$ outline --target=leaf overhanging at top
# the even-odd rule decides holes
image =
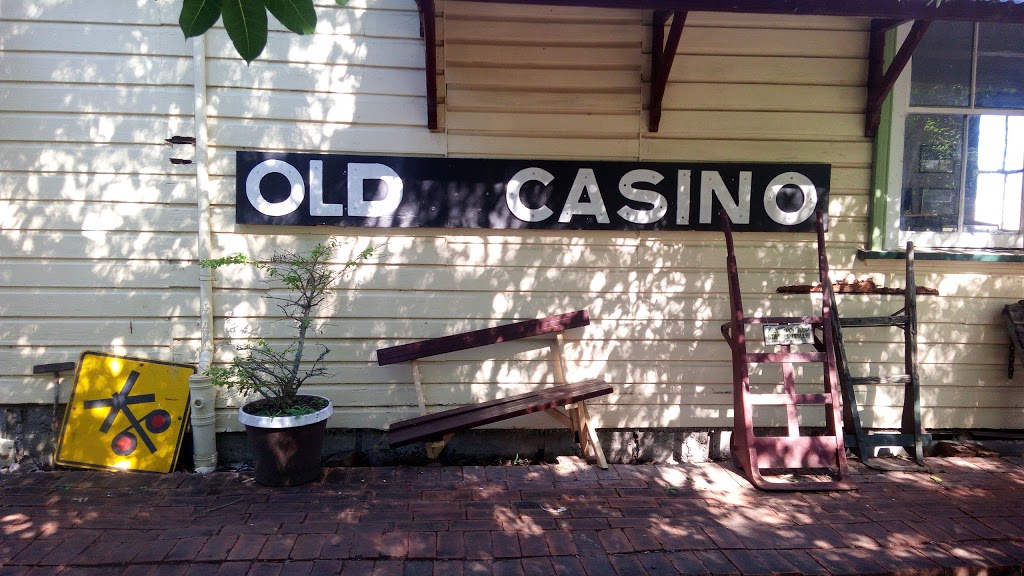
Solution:
[[[287,28],[291,31],[301,35],[314,33],[316,25],[316,14],[313,4],[313,0],[265,0],[267,9]]]
[[[263,0],[224,0],[223,9],[223,20],[225,28],[234,46],[241,57],[250,63],[261,54],[266,45],[268,24],[265,4]]]
[[[211,28],[221,16],[222,0],[183,0],[181,11],[179,17],[179,26],[187,39],[201,35]]]

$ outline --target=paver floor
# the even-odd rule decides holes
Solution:
[[[0,478],[0,575],[194,575],[527,575],[631,576],[684,574],[1021,574],[1024,563],[1024,459],[993,459],[929,459],[933,473],[878,473],[852,462],[857,491],[841,493],[762,493],[753,488],[728,465],[720,463],[651,466],[615,465],[604,471],[569,458],[556,465],[512,467],[407,467],[326,469],[320,482],[281,490],[257,486],[246,473],[176,474],[165,475],[71,471],[17,474]]]

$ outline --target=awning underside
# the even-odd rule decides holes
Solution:
[[[511,4],[534,4],[573,7],[653,10],[651,65],[651,83],[648,130],[658,132],[666,84],[673,65],[688,12],[693,11],[809,16],[861,17],[871,19],[869,65],[865,131],[865,137],[874,137],[880,122],[882,105],[908,62],[932,20],[1013,23],[1024,24],[1024,0],[475,0]],[[421,21],[421,31],[425,44],[426,89],[428,112],[428,129],[439,130],[437,106],[435,7],[434,0],[417,0]],[[910,33],[886,70],[884,59],[885,37],[887,30],[907,21],[915,22]]]

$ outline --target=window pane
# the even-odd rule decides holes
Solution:
[[[905,135],[903,192],[901,215],[901,229],[909,231],[956,231],[959,224],[960,199],[959,192],[961,186],[964,122],[965,116],[917,114],[907,116]]]
[[[915,52],[912,61],[910,102],[912,106],[970,106],[971,66],[973,43],[973,23],[936,21],[932,23]]]
[[[976,105],[980,107],[1015,108],[1024,108],[1024,26],[1011,24],[981,24],[979,28],[976,94]]]
[[[1008,134],[1006,153],[1006,160],[1005,169],[1017,171],[1024,169],[1024,132],[1024,116],[1012,116],[1007,118]]]
[[[1024,123],[1021,118],[995,115],[970,117],[968,128],[968,150],[965,198],[965,229],[969,231],[998,233],[1019,232],[1021,223],[1022,169],[1024,165],[1024,150],[1019,143],[1024,137]]]

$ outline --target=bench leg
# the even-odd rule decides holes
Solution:
[[[574,429],[574,423],[572,418],[557,408],[550,408],[545,410],[547,414],[569,429]]]
[[[449,433],[444,436],[442,440],[438,441],[429,441],[424,443],[428,458],[432,460],[437,458],[441,452],[446,446],[453,436],[453,433]]]
[[[584,446],[584,454],[586,450],[586,445],[582,443],[584,439],[589,440],[589,444],[592,448],[598,461],[598,466],[602,469],[608,469],[608,464],[595,429],[590,418],[584,401],[579,401],[575,412],[578,413],[580,428],[581,445]]]
[[[579,436],[582,454],[586,454],[588,446],[592,446],[600,468],[607,469],[608,465],[594,428],[589,423],[589,416],[586,410],[585,403],[581,401],[575,404],[566,405],[569,413],[567,414],[556,408],[547,409],[545,412]]]
[[[566,404],[566,408],[571,420],[570,428],[574,433],[577,438],[580,448],[580,454],[585,456],[588,446],[588,437],[585,431],[585,426],[586,418],[581,414],[580,408],[581,402],[576,403]]]

